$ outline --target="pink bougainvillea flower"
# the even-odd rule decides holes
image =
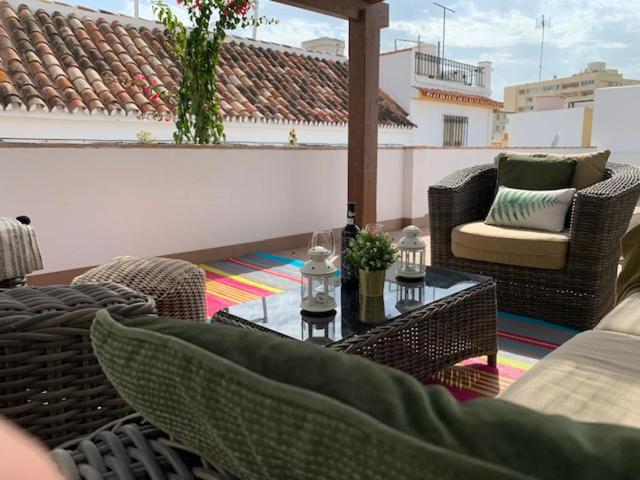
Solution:
[[[158,84],[158,80],[154,78],[154,79],[151,80],[151,82],[153,85],[157,85]]]
[[[143,90],[145,95],[149,95],[150,93],[150,88],[148,87],[144,87],[144,89]]]
[[[239,7],[237,11],[240,15],[245,16],[249,11],[251,7],[251,6],[248,0],[244,0],[244,1],[239,2]]]
[[[160,97],[159,96],[157,92],[156,94],[155,91],[151,96],[151,100],[155,101],[156,100]]]
[[[194,4],[194,8],[199,10],[201,7],[201,0],[195,0]]]

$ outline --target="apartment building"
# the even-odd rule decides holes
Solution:
[[[594,98],[594,92],[597,88],[640,84],[640,80],[625,79],[617,69],[608,69],[605,62],[591,62],[585,70],[569,77],[557,78],[541,81],[505,87],[504,92],[504,111],[511,112],[522,112],[534,110],[534,97],[542,95],[561,95],[565,97],[567,104],[582,104],[586,102],[592,102]]]

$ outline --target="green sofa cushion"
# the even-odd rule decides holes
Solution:
[[[93,347],[106,373],[122,396],[143,416],[212,461],[243,479],[446,478],[509,479],[531,478],[552,479],[640,478],[640,465],[634,456],[640,447],[640,430],[608,425],[581,424],[562,417],[544,415],[501,400],[482,400],[459,404],[443,387],[425,387],[405,374],[358,357],[341,354],[309,344],[249,330],[221,325],[192,324],[165,318],[112,319],[106,311],[99,312],[92,328]]]
[[[582,154],[567,154],[563,155],[552,153],[537,152],[531,153],[509,152],[500,152],[496,158],[496,166],[500,164],[500,159],[512,157],[518,158],[541,159],[562,161],[563,160],[576,160],[575,170],[569,187],[579,190],[589,187],[599,182],[603,179],[610,153],[609,149],[601,151],[584,153]]]
[[[497,187],[501,186],[524,190],[557,190],[569,188],[572,183],[577,161],[575,160],[552,158],[533,158],[526,154],[514,154],[507,156],[499,156],[497,160]]]
[[[616,289],[616,303],[618,304],[633,294],[640,291],[640,225],[636,225],[624,235],[621,242],[623,254],[623,267],[617,280]]]

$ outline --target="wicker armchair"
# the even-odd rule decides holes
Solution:
[[[205,286],[205,273],[195,265],[186,261],[155,257],[141,258],[126,256],[112,258],[109,262],[92,269],[74,279],[72,284],[104,282],[112,282],[120,284],[150,296],[154,299],[160,315],[188,321],[203,322],[207,321]]]
[[[71,286],[29,287],[0,290],[0,415],[9,418],[51,447],[89,433],[106,424],[132,412],[131,408],[122,400],[105,376],[94,355],[89,334],[89,329],[97,311],[104,308],[113,313],[128,317],[155,313],[154,301],[148,297],[117,284],[102,283]]]
[[[133,414],[105,426],[91,435],[68,442],[52,451],[52,456],[66,479],[116,480],[181,479],[234,480],[237,479],[211,463],[181,443],[171,439],[169,435],[144,420],[140,415]]]
[[[452,255],[451,242],[452,231],[456,226],[484,219],[488,213],[495,193],[497,173],[494,165],[480,165],[453,173],[429,189],[429,213],[431,237],[432,265],[477,273],[494,277],[498,284],[498,306],[502,310],[543,319],[581,329],[590,329],[613,307],[617,272],[620,255],[620,239],[626,230],[640,194],[640,169],[629,165],[609,164],[602,182],[577,192],[573,203],[570,222],[570,236],[567,264],[563,270],[552,270],[514,266],[459,258]]]

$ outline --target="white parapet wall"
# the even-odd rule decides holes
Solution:
[[[319,229],[341,227],[344,223],[347,194],[347,152],[345,148],[208,147],[157,145],[86,145],[0,144],[0,216],[30,215],[37,231],[47,272],[65,271],[99,264],[117,255],[156,256],[211,249],[303,234]],[[456,169],[493,161],[498,149],[444,149],[416,148],[380,148],[378,167],[378,219],[386,221],[422,221],[427,213],[427,188]],[[565,153],[585,150],[557,149]]]
[[[0,141],[27,141],[40,140],[44,141],[97,142],[137,142],[139,132],[148,132],[155,142],[173,143],[174,124],[153,120],[143,120],[130,116],[110,116],[102,114],[92,115],[82,112],[72,114],[63,112],[27,112],[19,111],[1,111],[0,118]],[[225,120],[226,141],[238,143],[273,144],[288,145],[290,131],[295,128],[298,143],[303,144],[336,145],[346,145],[348,141],[348,128],[346,124],[325,124],[278,122],[258,122],[243,120]],[[414,129],[389,126],[380,126],[378,132],[380,145],[410,145]]]
[[[509,145],[517,147],[533,145],[547,147],[555,146],[562,147],[587,146],[594,144],[590,139],[592,110],[588,108],[574,108],[570,109],[563,109],[540,111],[523,112],[510,115],[507,129],[509,136]]]
[[[626,163],[630,163],[640,166],[640,131],[638,117],[640,110],[640,85],[629,86],[597,89],[595,93],[595,100],[593,126],[592,143],[600,148],[607,148],[612,150],[612,160]]]

